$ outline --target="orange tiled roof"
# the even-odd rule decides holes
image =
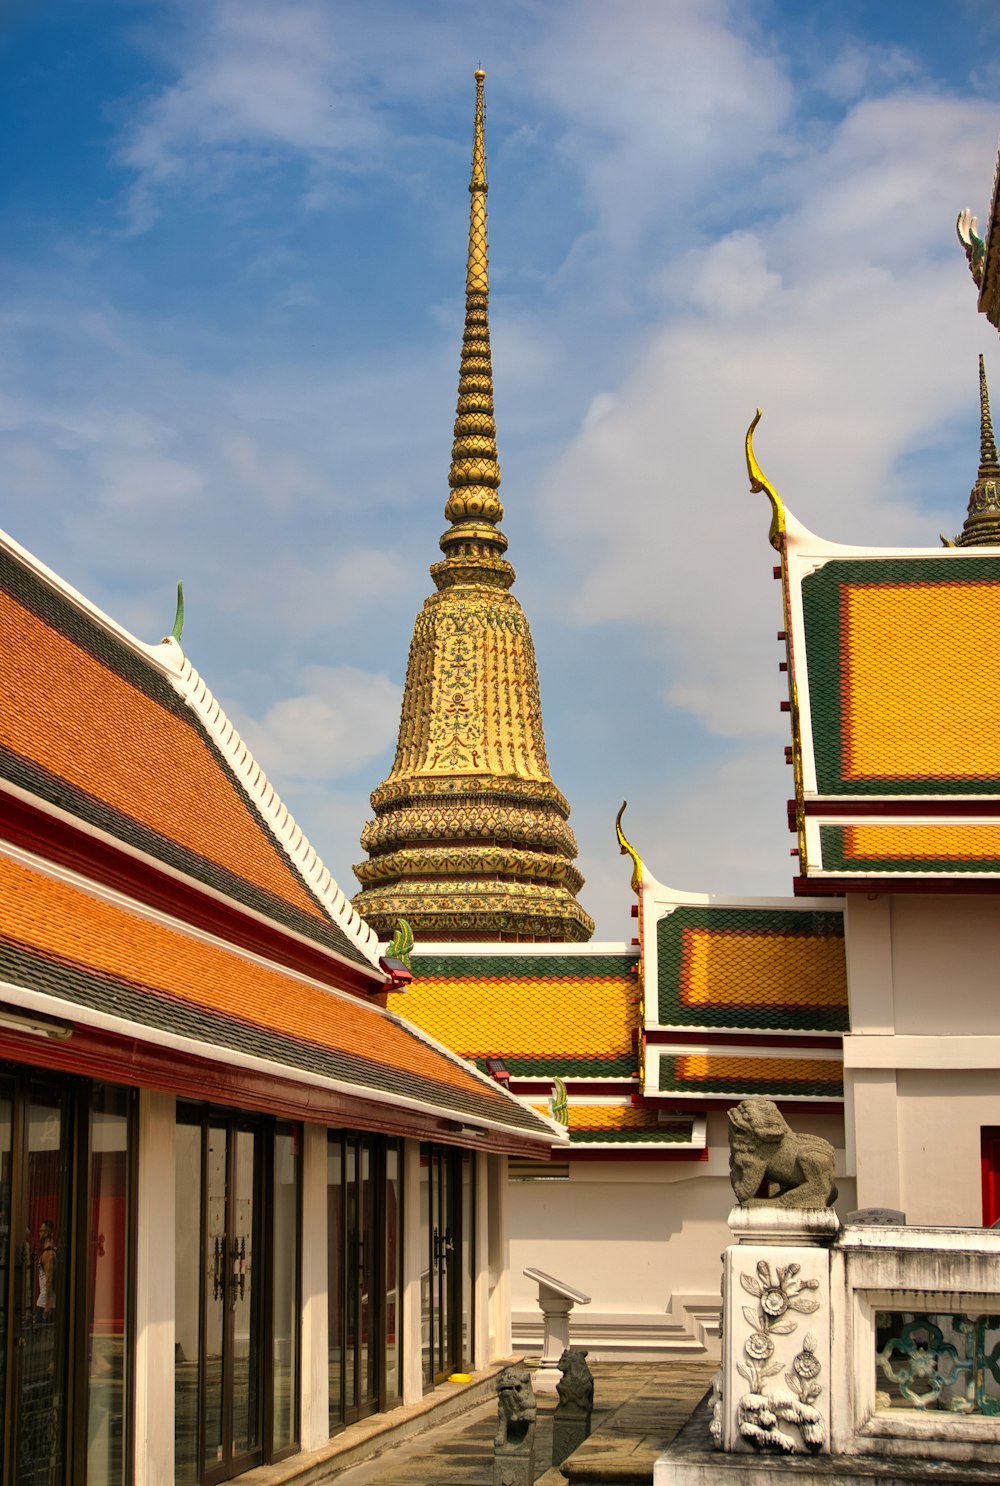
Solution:
[[[521,1124],[514,1102],[379,1009],[239,955],[226,948],[148,918],[23,863],[0,855],[0,899],[4,906],[0,952],[0,977],[152,1027],[163,1027],[205,1042],[207,1056],[219,1052],[209,1027],[244,1040],[258,1035],[266,1055],[295,1068],[317,1068],[364,1089],[391,1090],[435,1104],[451,1105],[508,1124]]]
[[[0,775],[123,842],[358,961],[364,958],[310,890],[256,810],[198,718],[160,667],[7,549],[0,549],[0,631],[4,636],[4,682],[0,697]]]
[[[627,952],[585,953],[568,945],[566,953],[524,954],[515,947],[492,946],[486,955],[415,950],[413,957],[414,980],[404,995],[389,1002],[399,1013],[467,1058],[501,1057],[512,1075],[524,1077],[577,1076],[630,1076],[638,1070],[633,1035],[639,1021],[635,955]]]

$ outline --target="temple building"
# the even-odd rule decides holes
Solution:
[[[782,625],[795,796],[788,809],[800,865],[791,898],[726,898],[665,887],[618,828],[621,850],[631,857],[639,935],[629,943],[584,943],[570,837],[542,753],[537,684],[521,610],[509,610],[511,572],[503,555],[487,335],[482,77],[478,73],[467,314],[444,560],[432,569],[438,589],[416,622],[395,766],[375,792],[356,906],[386,938],[403,918],[414,928],[413,981],[388,1004],[568,1131],[569,1144],[546,1161],[510,1160],[511,1305],[514,1344],[531,1349],[541,1340],[534,1288],[521,1271],[540,1267],[593,1297],[574,1317],[574,1338],[600,1358],[710,1355],[718,1345],[718,1254],[728,1241],[728,1108],[752,1094],[773,1098],[794,1126],[828,1138],[837,1150],[839,1206],[905,1206],[915,1222],[983,1221],[978,1165],[989,1160],[1000,1203],[1000,1095],[987,1094],[995,1030],[986,987],[999,956],[1000,780],[989,773],[1000,683],[981,638],[994,632],[993,591],[1000,578],[998,468],[984,369],[980,367],[981,455],[962,532],[927,552],[837,548],[806,532],[785,511],[746,445],[752,488],[770,492],[784,598]],[[536,872],[521,891],[560,909],[516,920],[502,872]],[[943,1152],[954,1135],[961,1149],[933,1195],[920,1182],[920,1150]],[[501,803],[517,790],[520,823],[535,834],[497,839]],[[498,662],[497,633],[516,614],[517,646]],[[513,676],[518,663],[528,707],[494,678]],[[939,1118],[952,1089],[955,1118]],[[524,780],[538,782],[528,811]]]
[[[574,863],[578,847],[568,822],[569,804],[551,779],[545,750],[536,663],[528,622],[511,589],[516,574],[505,556],[507,540],[498,527],[502,519],[490,347],[483,81],[483,71],[477,71],[464,331],[445,532],[439,540],[444,557],[430,568],[436,589],[417,617],[410,650],[396,755],[390,774],[371,794],[374,815],[361,836],[369,858],[354,868],[362,887],[354,905],[376,932],[388,938],[402,917],[419,941],[581,942],[591,938],[593,922],[576,899],[583,880]]]
[[[415,622],[397,750],[390,776],[371,795],[376,817],[365,826],[355,907],[385,939],[405,920],[413,932],[412,983],[389,999],[394,1010],[469,1060],[539,1113],[551,1113],[568,1130],[569,1144],[546,1161],[510,1157],[511,1306],[514,1345],[533,1349],[540,1342],[538,1297],[523,1268],[540,1267],[593,1296],[574,1322],[574,1337],[602,1357],[698,1356],[716,1348],[717,1256],[723,1241],[727,1167],[725,1109],[745,1094],[770,1094],[843,1148],[841,1036],[847,1024],[842,905],[716,898],[667,890],[635,859],[639,938],[629,943],[587,943],[594,927],[575,897],[581,884],[566,803],[550,779],[542,735],[538,681],[527,623],[510,590],[514,574],[504,555],[489,343],[483,73],[477,73],[465,322],[443,559],[431,569],[436,588]]]
[[[346,1424],[414,1402],[453,1372],[508,1355],[506,1158],[540,1156],[566,1140],[558,1126],[384,1007],[388,988],[407,972],[380,955],[377,941],[314,852],[181,647],[181,622],[161,644],[145,645],[0,532],[0,622],[5,640],[0,706],[0,1417],[5,1481],[53,1486],[207,1486],[269,1462],[318,1469]]]

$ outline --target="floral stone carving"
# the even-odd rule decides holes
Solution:
[[[814,1332],[807,1332],[800,1347],[786,1364],[780,1360],[778,1338],[794,1335],[798,1328],[794,1314],[813,1314],[821,1303],[809,1293],[819,1288],[817,1279],[800,1279],[800,1265],[793,1263],[774,1267],[762,1258],[752,1273],[740,1273],[740,1286],[757,1301],[756,1307],[743,1306],[743,1316],[751,1329],[743,1344],[743,1363],[736,1363],[736,1370],[751,1386],[738,1402],[738,1426],[741,1437],[760,1450],[776,1450],[787,1454],[819,1450],[826,1441],[826,1424],[815,1403],[824,1388],[818,1380],[823,1367],[816,1354],[818,1342]],[[768,1391],[767,1381],[783,1372],[788,1393]],[[797,1426],[798,1436],[779,1428],[782,1423]]]

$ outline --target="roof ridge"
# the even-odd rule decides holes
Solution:
[[[186,656],[180,643],[170,635],[154,645],[142,641],[7,533],[0,528],[0,550],[6,549],[11,557],[162,674],[167,682],[200,720],[262,822],[304,884],[326,914],[356,947],[372,968],[377,968],[377,936],[357,913],[281,799],[209,687]],[[325,946],[332,956],[339,953],[330,946]]]
[[[210,688],[174,639],[168,636],[155,650],[176,649],[180,656],[180,666],[164,665],[171,682],[199,717],[260,815],[310,889],[333,920],[358,947],[372,966],[378,967],[378,937],[356,911],[282,800]]]

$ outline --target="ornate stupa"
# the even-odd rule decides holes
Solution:
[[[979,356],[981,447],[977,478],[971,490],[967,514],[962,531],[955,539],[954,546],[1000,545],[1000,467],[992,422],[983,356]]]
[[[516,574],[505,557],[495,423],[489,326],[483,71],[477,71],[465,320],[446,518],[450,525],[439,541],[444,557],[429,569],[436,588],[416,619],[409,657],[396,755],[391,771],[370,797],[376,817],[366,824],[360,841],[369,858],[354,868],[362,887],[353,904],[378,934],[389,937],[402,917],[420,940],[586,941],[595,925],[575,898],[583,880],[574,863],[578,845],[567,821],[569,805],[550,777],[544,742],[536,662],[528,623],[511,589]]]

